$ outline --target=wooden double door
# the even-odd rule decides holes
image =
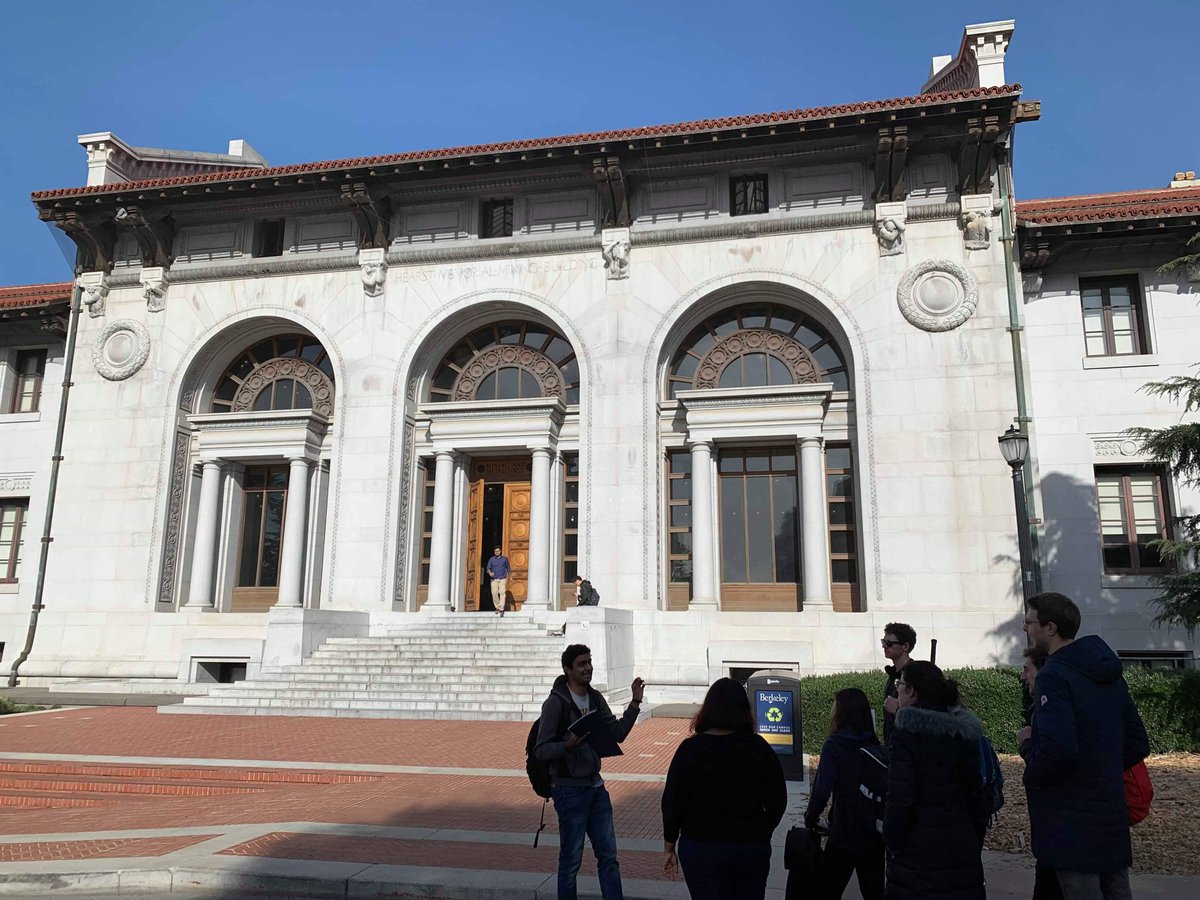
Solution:
[[[507,584],[507,610],[520,609],[528,594],[528,578],[531,496],[531,458],[504,458],[487,460],[473,460],[469,468],[470,474],[467,525],[466,575],[462,609],[466,611],[493,610],[491,580],[486,573],[486,564],[497,546],[509,560],[512,569]]]

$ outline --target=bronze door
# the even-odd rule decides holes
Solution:
[[[508,604],[510,609],[520,609],[527,596],[528,587],[529,543],[531,487],[530,483],[507,483],[505,487],[505,509],[503,549],[511,564],[511,571],[508,581]]]

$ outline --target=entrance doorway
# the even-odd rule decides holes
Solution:
[[[470,478],[467,524],[466,574],[463,607],[464,611],[492,611],[491,581],[486,572],[487,561],[497,545],[510,562],[511,570],[507,585],[507,609],[511,611],[520,609],[527,596],[531,489],[531,458],[474,459],[469,466]]]
[[[289,473],[288,465],[256,465],[246,467],[243,479],[243,512],[236,584],[232,591],[231,612],[263,612],[269,610],[278,598],[279,573]]]

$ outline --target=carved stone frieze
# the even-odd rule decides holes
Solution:
[[[722,374],[727,366],[739,357],[749,353],[762,353],[779,360],[790,370],[795,384],[819,383],[821,368],[816,364],[808,350],[789,336],[767,329],[744,329],[730,335],[717,343],[707,352],[698,365],[693,383],[696,389],[714,389],[719,387]]]
[[[377,248],[365,248],[359,251],[359,263],[364,292],[367,297],[375,298],[384,295],[387,269],[386,247]]]
[[[542,397],[565,397],[564,381],[560,371],[553,361],[538,351],[525,346],[495,346],[480,353],[467,364],[456,380],[451,397],[456,401],[466,401],[475,400],[480,383],[490,374],[503,367],[518,367],[531,374],[540,385]]]
[[[1145,457],[1140,441],[1126,434],[1119,433],[1113,434],[1091,434],[1095,457],[1117,457],[1125,459],[1137,460]]]
[[[930,259],[910,268],[902,277],[897,289],[897,300],[901,312],[910,323],[923,330],[931,332],[947,331],[959,327],[973,315],[978,303],[978,286],[975,278],[967,268],[948,259]]]
[[[889,202],[876,204],[876,230],[881,256],[893,256],[903,254],[905,249],[904,234],[906,227],[906,210],[904,202]]]
[[[117,381],[127,379],[140,370],[150,355],[150,336],[144,326],[134,320],[118,320],[106,326],[97,337],[93,350],[93,362],[98,373],[108,381]]]
[[[168,508],[164,541],[163,564],[159,582],[158,603],[173,604],[175,580],[179,557],[184,498],[186,492],[190,437],[187,432],[180,431],[176,433],[172,465]]]
[[[91,318],[97,318],[105,315],[106,301],[109,290],[107,276],[104,272],[96,271],[94,272],[85,272],[79,276],[78,283],[83,293],[82,299]]]
[[[167,285],[165,267],[143,267],[140,271],[139,278],[147,304],[148,312],[162,312],[165,308]]]

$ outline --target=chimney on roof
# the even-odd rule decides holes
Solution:
[[[154,178],[165,178],[199,174],[207,172],[267,168],[267,161],[245,140],[229,141],[227,153],[173,150],[130,146],[110,131],[78,136],[78,143],[84,147],[88,158],[87,186],[111,184]]]
[[[960,47],[956,56],[935,56],[932,60],[930,74],[921,90],[922,94],[986,87],[994,87],[1006,84],[1004,65],[1005,55],[1015,27],[1015,19],[990,22],[965,26]]]
[[[1200,179],[1198,179],[1195,171],[1190,170],[1188,171],[1179,171],[1175,173],[1174,178],[1170,183],[1170,188],[1185,188],[1200,187]]]

